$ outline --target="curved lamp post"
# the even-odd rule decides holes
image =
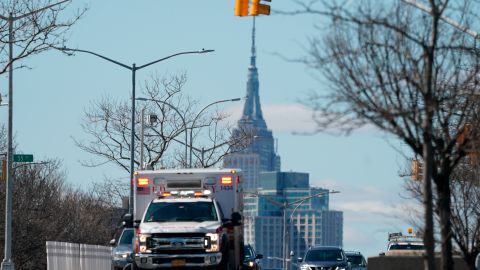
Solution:
[[[133,181],[135,165],[134,159],[135,131],[135,92],[136,78],[135,80],[136,71],[144,68],[154,64],[168,59],[177,56],[187,54],[200,54],[212,52],[215,50],[207,50],[203,49],[198,51],[189,51],[177,53],[156,60],[143,65],[138,66],[134,63],[130,66],[97,53],[91,51],[79,49],[63,48],[62,51],[73,52],[80,52],[90,54],[98,57],[122,67],[132,71],[132,96],[131,133],[131,142],[130,149],[131,153],[130,158],[130,192],[129,209],[129,213],[133,214],[133,203],[134,185]]]
[[[189,168],[192,168],[192,152],[194,148],[193,145],[193,130],[195,127],[195,123],[196,121],[199,117],[207,108],[216,104],[222,103],[225,102],[232,102],[239,101],[242,99],[240,98],[235,98],[233,99],[228,99],[216,101],[209,104],[200,110],[195,117],[192,122],[192,124],[190,130],[190,143],[189,148],[190,146],[189,164]],[[203,161],[203,157],[204,151],[201,151],[202,155],[202,163]]]
[[[200,110],[197,114],[193,120],[190,128],[187,128],[186,121],[184,117],[176,107],[171,104],[164,101],[150,98],[139,97],[135,100],[142,101],[151,101],[161,103],[168,106],[174,110],[175,110],[182,120],[183,124],[183,129],[185,132],[185,142],[173,138],[173,140],[184,145],[185,147],[185,167],[187,167],[188,156],[188,146],[190,149],[190,156],[188,166],[190,169],[192,166],[192,151],[194,150],[200,152],[202,157],[202,164],[203,160],[204,153],[229,143],[230,142],[225,142],[221,144],[214,147],[207,149],[203,149],[205,148],[199,149],[193,146],[193,135],[192,135],[196,120],[198,120],[199,116],[209,107],[216,104],[226,102],[232,102],[241,100],[241,98],[228,99],[216,101],[209,104]],[[190,129],[190,143],[188,143],[188,129]]]
[[[272,199],[265,195],[256,193],[250,193],[246,195],[253,195],[253,197],[263,197],[268,201],[282,208],[283,216],[283,253],[282,259],[283,263],[282,270],[288,270],[288,262],[287,255],[288,251],[287,242],[287,229],[286,231],[287,223],[287,217],[286,213],[289,207],[293,205],[296,205],[290,216],[291,221],[293,214],[298,208],[300,206],[306,201],[316,197],[320,197],[327,194],[331,194],[340,193],[340,191],[330,190],[325,191],[317,193],[292,202],[287,202],[287,200],[284,200],[283,203]]]
[[[320,192],[318,193],[301,199],[290,203],[288,204],[291,205],[297,204],[291,213],[289,217],[289,224],[290,230],[288,231],[291,231],[291,225],[295,211],[306,201],[316,197],[323,197],[324,195],[331,194],[340,193],[340,191],[330,190],[326,190],[328,191]],[[290,243],[291,235],[288,235],[288,241],[284,242],[289,244],[286,246],[284,256],[284,263],[287,268],[288,266],[288,262],[287,255],[288,251],[290,248]],[[284,232],[286,235],[286,220],[284,217]],[[284,239],[286,239],[286,236],[284,236]]]
[[[151,101],[160,103],[168,106],[174,110],[180,117],[182,121],[183,125],[183,130],[181,130],[185,132],[185,151],[184,160],[185,158],[184,164],[186,168],[187,162],[188,144],[187,145],[188,135],[188,131],[186,125],[186,121],[184,117],[180,111],[176,107],[169,103],[164,101],[150,98],[146,98],[140,97],[138,98],[136,98],[136,100],[141,101]]]

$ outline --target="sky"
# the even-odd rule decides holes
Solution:
[[[405,197],[402,187],[404,179],[398,175],[406,166],[406,156],[398,150],[406,150],[402,143],[372,127],[359,130],[348,136],[321,134],[303,136],[292,133],[310,131],[315,127],[310,117],[311,111],[298,101],[306,99],[308,91],[328,89],[328,84],[313,77],[311,70],[300,64],[284,60],[304,57],[308,37],[319,34],[312,28],[315,22],[323,23],[320,18],[311,16],[282,16],[273,14],[257,18],[257,65],[259,72],[261,105],[267,124],[278,140],[278,151],[282,159],[282,171],[309,172],[311,184],[340,191],[342,193],[331,195],[331,209],[344,211],[344,249],[360,251],[366,256],[373,256],[386,249],[388,232],[406,231],[409,226],[405,207],[414,204]],[[68,47],[94,51],[128,65],[135,63],[139,65],[179,52],[214,48],[214,53],[185,55],[166,60],[137,72],[137,90],[154,74],[174,74],[185,71],[189,79],[184,90],[203,105],[221,99],[244,97],[246,93],[247,70],[250,54],[252,18],[233,16],[234,0],[210,1],[187,0],[183,1],[149,0],[75,0],[74,7],[87,5],[89,9],[83,18],[74,26],[69,34]],[[131,71],[85,53],[69,57],[55,51],[51,51],[20,61],[31,68],[14,70],[14,133],[21,152],[34,155],[36,161],[52,158],[61,158],[69,183],[86,188],[94,181],[100,181],[106,176],[114,175],[128,180],[128,175],[118,168],[106,166],[95,168],[82,167],[79,161],[93,158],[75,146],[72,138],[85,138],[80,126],[84,110],[90,102],[108,95],[120,99],[129,100],[131,93]],[[239,117],[243,103],[223,105],[234,121]],[[291,9],[295,7],[290,1],[272,0],[272,9]],[[8,87],[6,75],[0,77],[0,94],[6,95]],[[0,121],[7,121],[7,107],[0,107]]]

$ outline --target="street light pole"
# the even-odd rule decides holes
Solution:
[[[340,193],[339,191],[332,190],[328,190],[330,191],[322,192],[304,198],[291,203],[289,204],[292,205],[297,204],[296,206],[291,213],[289,217],[289,220],[288,225],[289,223],[288,238],[285,234],[284,239],[289,239],[285,241],[286,245],[286,251],[284,259],[285,265],[285,267],[288,267],[288,258],[287,260],[288,254],[288,250],[291,250],[290,243],[290,241],[292,237],[292,229],[290,225],[292,224],[293,216],[296,210],[305,202],[315,197],[321,197],[327,194],[331,194]],[[284,222],[286,222],[286,218],[284,218]]]
[[[446,16],[442,15],[441,17],[440,15],[440,19],[461,31],[475,38],[475,39],[479,39],[480,38],[480,34],[464,25],[460,24],[460,23]],[[401,1],[414,7],[421,10],[422,11],[430,14],[431,13],[431,9],[423,4],[419,3],[415,0],[401,0]]]
[[[179,115],[181,119],[183,124],[183,128],[182,133],[184,130],[185,134],[185,150],[184,159],[185,159],[184,163],[184,167],[187,167],[188,161],[188,154],[187,156],[188,150],[188,130],[186,125],[186,121],[184,117],[180,111],[176,107],[169,103],[164,101],[151,98],[147,98],[139,97],[140,98],[136,98],[136,100],[141,101],[151,101],[160,103],[166,105],[171,108]],[[175,134],[174,138],[176,136]]]
[[[204,111],[209,107],[213,105],[225,102],[232,102],[239,101],[242,99],[240,98],[235,98],[233,99],[228,99],[216,101],[209,104],[200,110],[195,117],[192,122],[192,124],[190,130],[190,143],[189,168],[192,168],[192,161],[193,143],[193,130],[195,127],[195,123],[196,121],[202,113]],[[203,160],[203,150],[202,152],[202,162]]]
[[[130,66],[125,64],[94,52],[80,49],[63,48],[60,50],[71,52],[80,52],[90,54],[98,57],[115,64],[127,69],[132,72],[132,101],[131,108],[132,106],[131,119],[131,134],[130,157],[130,189],[129,212],[131,214],[133,214],[134,181],[135,159],[134,161],[135,146],[135,108],[136,92],[135,88],[136,82],[136,71],[157,63],[179,55],[188,54],[200,54],[212,52],[215,50],[207,50],[203,49],[198,51],[190,51],[182,52],[174,54],[168,56],[148,63],[137,67],[135,63]]]
[[[285,199],[283,206],[283,250],[282,257],[283,259],[282,264],[282,268],[283,270],[287,270],[287,248],[288,250],[287,244],[287,240],[286,238],[287,234],[287,230],[286,228],[287,224],[286,219],[287,221],[286,214],[286,213],[288,205],[287,201]]]
[[[18,20],[29,16],[69,1],[70,0],[64,0],[32,11],[18,16],[13,16],[13,12],[10,12],[8,17],[0,15],[0,19],[8,21],[8,28],[9,32],[8,36],[9,52],[8,70],[9,74],[8,79],[8,97],[9,101],[8,104],[8,122],[7,145],[7,169],[6,192],[5,217],[5,235],[4,258],[1,264],[1,270],[14,270],[14,264],[11,259],[12,226],[12,217],[13,213],[12,208],[12,198],[13,186],[12,179],[13,175],[12,171],[13,155],[13,93],[13,44],[14,40],[13,31],[13,23]]]
[[[271,199],[267,196],[262,194],[258,194],[257,192],[251,193],[246,193],[246,195],[252,194],[255,197],[263,197],[268,201],[282,208],[283,216],[283,247],[282,262],[282,266],[283,270],[287,270],[288,266],[288,261],[287,257],[288,249],[287,242],[288,244],[287,237],[287,229],[286,231],[287,224],[287,220],[286,215],[288,208],[293,205],[296,205],[292,213],[293,214],[303,202],[313,198],[322,196],[326,194],[331,194],[340,193],[340,191],[330,190],[325,191],[317,193],[289,203],[285,200],[281,203],[275,200]],[[291,220],[291,215],[290,218]]]

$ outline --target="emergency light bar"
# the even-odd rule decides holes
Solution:
[[[224,185],[232,185],[233,182],[232,177],[233,176],[221,176],[221,184]]]
[[[172,192],[165,191],[157,193],[157,194],[159,198],[172,197],[181,197],[179,198],[186,197],[206,197],[212,194],[210,190],[198,191],[192,191],[194,190],[187,191],[183,190],[181,191],[170,191]]]
[[[137,186],[141,187],[142,186],[148,186],[149,184],[149,179],[147,178],[138,178],[137,182]]]

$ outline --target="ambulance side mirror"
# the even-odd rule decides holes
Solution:
[[[129,213],[128,213],[123,216],[123,226],[127,228],[129,228],[133,227],[133,215]]]
[[[141,221],[142,220],[135,220],[133,224],[134,229],[135,228],[139,228]]]
[[[232,227],[232,221],[229,219],[222,219],[222,226],[224,227],[228,227],[226,228],[231,227]]]

